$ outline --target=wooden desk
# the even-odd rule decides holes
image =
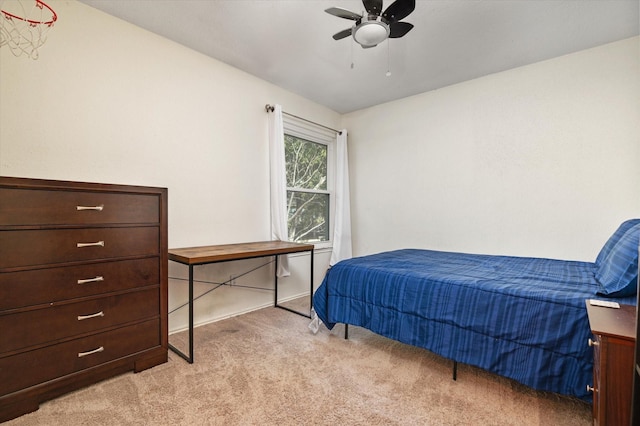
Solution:
[[[274,294],[274,306],[310,318],[310,314],[299,312],[278,304],[278,279],[277,275],[278,263],[278,255],[282,255],[303,252],[310,252],[310,306],[312,306],[313,286],[314,245],[279,241],[258,242],[170,249],[168,253],[168,259],[188,266],[189,270],[189,291],[188,298],[189,332],[189,355],[185,354],[170,344],[168,345],[170,349],[190,363],[194,362],[193,337],[194,320],[193,311],[194,295],[193,297],[194,266],[239,260],[275,256],[275,270],[274,279],[275,283]]]

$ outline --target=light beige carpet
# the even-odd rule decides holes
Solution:
[[[277,308],[269,308],[197,328],[195,332],[195,363],[191,366],[170,351],[169,362],[138,374],[128,373],[42,404],[38,411],[8,422],[7,426],[40,425],[412,425],[591,425],[591,406],[581,401],[529,389],[514,382],[465,365],[459,365],[457,382],[452,380],[451,362],[425,351],[386,339],[361,328],[351,327],[349,340],[343,340],[343,326],[338,326],[330,333],[324,326],[316,336],[307,329],[308,319]],[[184,345],[184,334],[170,336],[171,343]]]

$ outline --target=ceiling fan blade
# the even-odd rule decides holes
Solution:
[[[383,13],[382,15],[385,19],[391,23],[399,21],[407,16],[414,11],[415,7],[415,0],[397,0],[389,6]]]
[[[332,7],[327,9],[326,8],[325,12],[338,17],[352,20],[357,21],[362,19],[362,15],[358,14],[342,8],[336,7]]]
[[[407,33],[414,27],[412,24],[405,22],[395,22],[390,25],[390,31],[389,38],[399,38],[403,36]]]
[[[365,8],[365,9],[369,14],[373,14],[379,16],[381,15],[383,2],[382,0],[363,0],[363,4]]]
[[[336,40],[342,39],[351,35],[352,33],[352,28],[348,28],[348,29],[343,30],[333,35],[333,39]]]

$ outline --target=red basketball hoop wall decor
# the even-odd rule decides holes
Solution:
[[[37,59],[39,55],[38,50],[46,41],[47,33],[57,20],[57,16],[54,10],[41,0],[0,0],[0,47],[7,46],[14,56],[20,56],[24,54],[33,59]]]

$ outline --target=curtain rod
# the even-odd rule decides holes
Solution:
[[[342,131],[331,128],[315,122],[309,120],[283,111],[282,113],[285,115],[304,121],[311,124],[316,125],[339,134],[342,134]],[[266,104],[265,107],[265,111],[268,112],[273,112],[274,110],[274,106],[272,105]]]

